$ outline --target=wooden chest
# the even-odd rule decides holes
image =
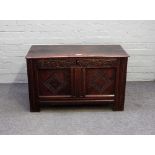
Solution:
[[[28,83],[29,87],[30,111],[33,112],[39,112],[41,106],[46,104],[57,105],[66,105],[71,104],[75,105],[80,104],[96,104],[103,105],[104,103],[112,105],[112,110],[119,111],[124,109],[125,90],[126,76],[127,62],[128,56],[126,52],[118,45],[33,45],[29,51],[26,57],[27,63]]]

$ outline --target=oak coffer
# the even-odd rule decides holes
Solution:
[[[96,104],[100,105],[107,104],[111,105],[112,109],[116,111],[120,111],[124,109],[126,75],[128,55],[123,49],[120,45],[33,45],[30,49],[26,57],[27,62],[27,66],[28,80],[29,89],[30,111],[33,112],[39,112],[41,106],[46,105],[67,105],[71,104],[73,105]]]

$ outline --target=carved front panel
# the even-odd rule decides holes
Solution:
[[[107,94],[110,95],[114,94],[115,82],[115,69],[111,68],[107,69],[99,68],[95,68],[97,69],[86,69],[85,78],[86,76],[86,95],[103,95]]]
[[[87,67],[85,68],[94,67],[114,67],[118,65],[119,63],[119,59],[117,58],[80,58],[78,59],[77,57],[76,62],[77,66],[82,67]]]
[[[42,69],[38,71],[39,89],[39,95],[43,96],[47,96],[66,95],[70,95],[71,93],[71,79],[70,70],[68,69]]]
[[[74,58],[50,58],[46,59],[42,59],[38,60],[37,61],[36,63],[38,68],[43,68],[41,69],[48,68],[68,68],[72,67],[76,65],[76,62]]]

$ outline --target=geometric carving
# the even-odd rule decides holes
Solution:
[[[112,94],[113,92],[114,84],[114,80],[115,76],[114,75],[114,71],[109,72],[109,70],[103,69],[87,69],[87,76],[86,74],[87,80],[87,94],[99,94],[101,95],[107,93]]]
[[[44,96],[50,96],[55,95],[53,96],[60,95],[70,95],[71,81],[71,74],[69,69],[40,69],[38,72],[39,89],[39,95]]]
[[[93,89],[97,90],[99,92],[104,92],[106,89],[107,88],[109,87],[112,81],[112,80],[108,78],[106,73],[105,73],[100,70],[98,70],[95,75],[91,77],[94,78],[92,80],[90,84],[90,85],[92,88]],[[102,84],[100,84],[100,81],[102,81]]]
[[[66,84],[65,79],[63,82],[57,75],[59,74],[53,73],[55,74],[51,74],[49,78],[44,82],[44,86],[48,88],[53,94],[57,94],[60,90],[66,86]]]

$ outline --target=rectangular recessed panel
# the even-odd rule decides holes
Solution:
[[[38,71],[38,77],[39,91],[39,95],[42,96],[53,96],[70,95],[71,93],[71,76],[70,69],[41,69],[39,70]]]
[[[86,95],[107,95],[114,94],[115,84],[115,79],[116,77],[115,72],[116,72],[114,68],[88,68],[90,69],[86,69],[85,78],[86,76],[86,85],[85,87]]]

